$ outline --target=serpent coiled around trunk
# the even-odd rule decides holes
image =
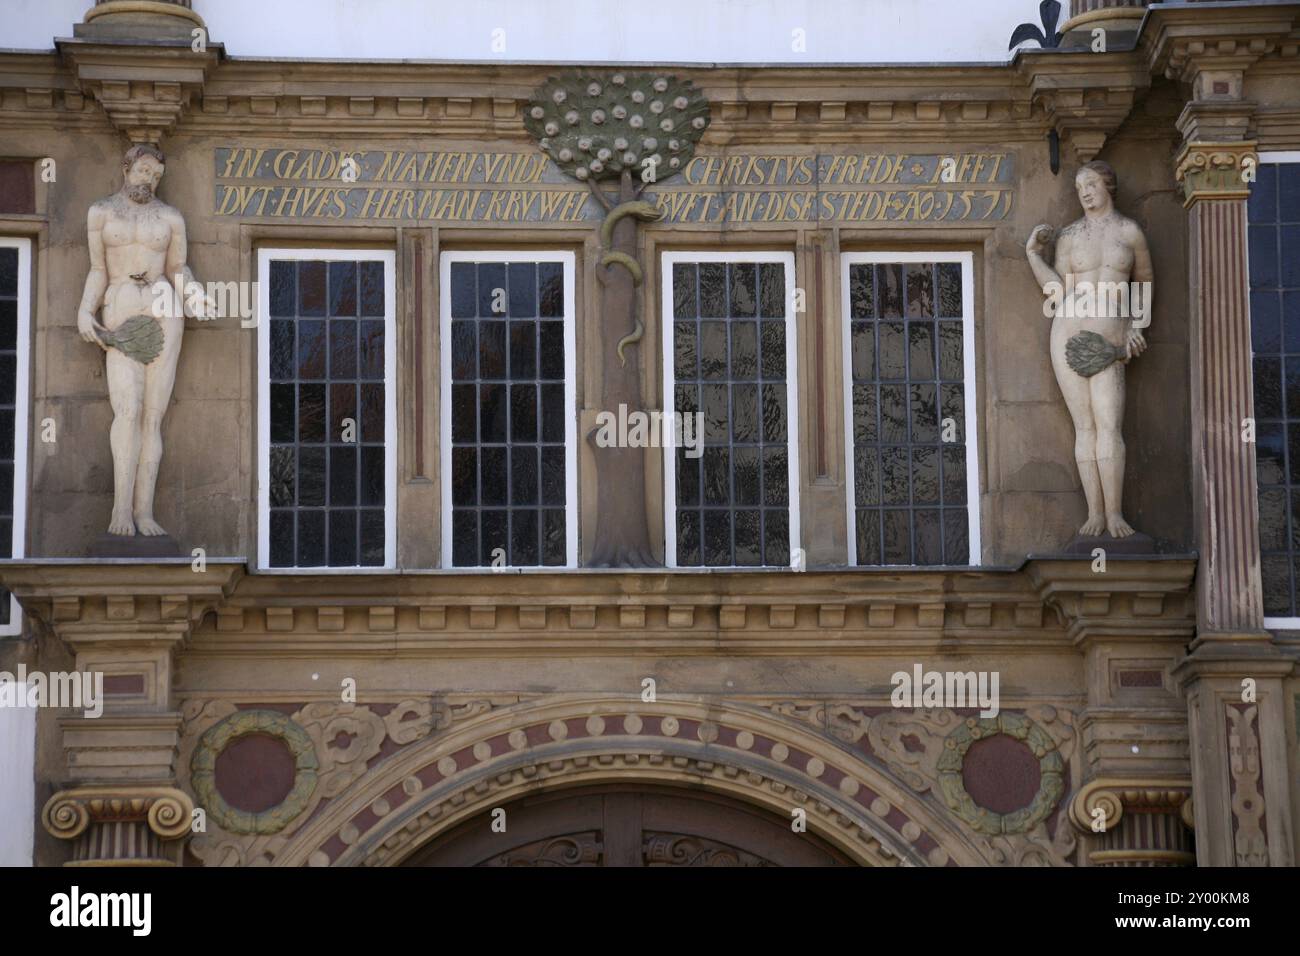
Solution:
[[[602,247],[608,250],[612,242],[613,229],[623,217],[632,216],[642,221],[657,221],[663,218],[664,212],[655,204],[641,199],[620,204],[609,211],[601,227]],[[643,272],[639,264],[632,256],[620,251],[606,251],[601,260],[601,266],[621,265],[630,273],[634,286],[640,286],[643,282]],[[637,316],[633,332],[619,340],[616,349],[621,365],[625,367],[626,361],[624,350],[627,346],[639,342],[644,334],[644,323]]]

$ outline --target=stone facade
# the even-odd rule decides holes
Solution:
[[[577,434],[595,428],[617,333],[600,320],[604,246],[596,199],[549,169],[531,181],[573,214],[533,214],[538,196],[510,195],[465,216],[396,176],[382,187],[295,167],[358,156],[369,173],[445,152],[510,154],[501,192],[525,193],[542,154],[524,125],[530,97],[556,70],[532,65],[241,61],[189,38],[199,18],[184,5],[107,3],[49,54],[0,53],[0,127],[19,161],[57,160],[57,180],[37,180],[31,208],[0,211],[0,233],[32,239],[31,435],[53,418],[59,440],[30,443],[26,558],[0,565],[25,614],[21,638],[0,644],[0,668],[103,671],[107,680],[102,717],[43,710],[38,722],[37,864],[99,861],[196,865],[393,865],[422,859],[475,829],[501,859],[565,835],[569,862],[600,862],[615,838],[540,831],[491,842],[490,812],[577,787],[702,795],[785,824],[801,810],[825,860],[882,865],[1291,865],[1300,849],[1296,650],[1262,623],[1253,446],[1237,440],[1251,403],[1242,162],[1262,151],[1300,150],[1300,4],[1159,6],[1107,53],[1027,49],[1007,65],[675,68],[710,104],[696,161],[768,159],[909,156],[918,168],[876,211],[850,194],[813,216],[788,197],[786,211],[669,216],[637,225],[640,394],[648,408],[664,405],[662,254],[676,250],[789,251],[807,306],[795,322],[800,570],[587,570],[599,515],[596,449],[577,441],[578,569],[497,573],[443,568],[443,505],[440,253],[462,249],[559,250],[574,254]],[[186,551],[180,558],[89,558],[114,497],[103,358],[76,333],[88,205],[118,188],[122,149],[144,141],[166,152],[162,197],[185,216],[193,272],[216,281],[259,282],[259,248],[370,249],[394,253],[396,567],[362,573],[258,572],[259,338],[236,320],[186,321],[154,512]],[[970,567],[848,568],[843,254],[879,250],[971,254],[979,545]],[[1023,258],[1033,225],[1075,215],[1074,172],[1096,158],[1119,171],[1118,207],[1149,236],[1159,286],[1146,354],[1128,370],[1126,514],[1155,544],[1146,555],[1062,553],[1084,517],[1068,413],[1052,375],[1040,291]],[[891,674],[925,670],[998,672],[1001,709],[891,706]],[[645,860],[761,862],[764,854],[716,833],[653,825],[644,810]],[[655,563],[664,562],[664,457],[653,447],[645,455],[645,511]],[[956,156],[965,209],[928,217],[939,161]],[[703,208],[747,192],[718,186]],[[1048,132],[1060,139],[1060,173],[1053,172]]]

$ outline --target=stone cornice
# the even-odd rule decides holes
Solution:
[[[193,632],[191,652],[221,654],[301,653],[346,654],[372,650],[461,655],[520,653],[529,655],[645,653],[791,655],[885,655],[961,642],[964,649],[1069,652],[1072,645],[1093,637],[1185,642],[1191,638],[1190,589],[1195,562],[1192,558],[1112,559],[1104,573],[1093,573],[1091,559],[1032,559],[1020,568],[808,571],[457,573],[444,571],[352,574],[244,574],[242,564],[210,562],[203,574],[192,572],[188,563],[150,564],[14,561],[0,565],[0,580],[36,615],[69,640],[158,640]]]

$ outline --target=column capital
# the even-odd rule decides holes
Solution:
[[[1141,778],[1099,777],[1084,785],[1069,803],[1069,821],[1094,844],[1087,854],[1088,862],[1095,866],[1190,866],[1196,862],[1191,847],[1190,832],[1193,826],[1191,780],[1184,778]]]
[[[1257,143],[1253,140],[1233,141],[1191,141],[1184,144],[1175,161],[1175,178],[1182,185],[1185,207],[1205,199],[1245,200],[1249,197],[1250,189],[1258,164]]]
[[[65,866],[176,866],[181,844],[174,842],[189,833],[194,806],[188,795],[173,787],[97,786],[58,791],[47,801],[42,812],[42,822],[47,832],[58,838],[74,841],[73,858]]]

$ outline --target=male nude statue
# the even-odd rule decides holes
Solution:
[[[1087,522],[1079,529],[1080,536],[1098,536],[1105,532],[1118,539],[1135,533],[1123,517],[1121,505],[1126,452],[1122,432],[1125,396],[1125,364],[1145,351],[1147,344],[1141,329],[1150,323],[1151,296],[1148,290],[1136,308],[1116,309],[1106,295],[1090,294],[1090,307],[1072,311],[1064,307],[1056,308],[1049,341],[1052,364],[1075,427],[1075,457],[1088,508]],[[1138,225],[1115,210],[1116,177],[1112,168],[1104,162],[1088,162],[1077,173],[1075,186],[1085,216],[1064,228],[1056,242],[1054,269],[1043,259],[1053,231],[1047,224],[1034,227],[1026,246],[1027,257],[1036,279],[1050,296],[1050,283],[1059,283],[1056,290],[1074,288],[1077,296],[1101,283],[1141,282],[1150,291],[1153,274],[1148,244]],[[1095,366],[1079,372],[1078,345],[1090,337],[1079,333],[1094,333],[1106,341],[1091,339],[1103,348],[1113,347],[1116,359],[1095,372]]]
[[[141,144],[130,147],[123,160],[124,186],[117,194],[94,203],[88,213],[87,231],[91,265],[78,314],[80,337],[105,349],[108,389],[114,416],[110,437],[114,468],[114,504],[108,533],[119,535],[166,535],[153,516],[155,484],[162,452],[161,423],[171,398],[186,313],[202,318],[210,302],[187,303],[181,291],[194,278],[186,264],[187,248],[185,226],[179,211],[155,198],[154,191],[164,172],[164,155],[153,145]],[[111,335],[132,318],[142,315],[155,317],[162,330],[161,352],[145,363],[110,345]],[[173,299],[162,310],[155,307],[159,290],[167,288]],[[94,316],[102,305],[102,326]],[[182,288],[172,289],[179,275]]]

